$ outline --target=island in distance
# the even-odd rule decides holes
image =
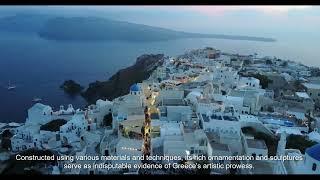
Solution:
[[[84,88],[85,87],[83,87],[79,84],[72,80],[67,80],[59,87],[64,90],[64,92],[70,95],[76,95],[80,93]]]
[[[43,15],[37,16],[33,14],[30,15],[26,14],[16,14],[18,15],[0,18],[0,31],[3,31],[15,29],[17,32],[20,29],[25,32],[36,33],[42,38],[49,40],[66,41],[84,41],[99,42],[115,40],[141,42],[162,41],[186,38],[213,38],[220,39],[241,40],[254,41],[273,42],[277,40],[271,38],[247,36],[212,34],[191,33],[187,32],[178,31],[157,27],[121,21],[118,21],[105,18],[97,17],[59,17],[52,15]],[[26,28],[19,28],[24,27]]]

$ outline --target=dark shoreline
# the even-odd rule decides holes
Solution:
[[[99,99],[104,99],[112,100],[117,97],[122,96],[129,93],[129,88],[132,84],[141,82],[149,77],[154,70],[159,66],[163,64],[164,60],[164,54],[144,54],[139,56],[136,61],[134,65],[128,67],[120,70],[113,75],[106,81],[97,81],[89,84],[89,87],[85,91],[80,94],[85,99],[88,104],[93,104]]]

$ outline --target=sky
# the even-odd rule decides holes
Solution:
[[[320,6],[243,6],[222,6],[217,6],[36,6],[12,7],[14,9],[24,9],[32,10],[37,12],[76,15],[95,16],[100,16],[108,18],[161,27],[177,30],[190,32],[205,33],[255,36],[272,37],[276,38],[281,37],[310,38],[312,39],[320,37],[318,31],[320,31]],[[11,7],[0,7],[3,9]]]

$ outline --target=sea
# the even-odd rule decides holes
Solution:
[[[0,32],[0,122],[25,122],[27,115],[27,111],[35,102],[31,101],[35,98],[42,98],[41,103],[52,106],[54,110],[58,110],[60,105],[67,107],[68,104],[73,104],[74,108],[82,108],[86,106],[86,101],[80,96],[70,96],[66,94],[58,87],[66,80],[72,79],[84,86],[87,87],[90,82],[106,80],[120,69],[127,67],[135,63],[137,57],[146,53],[163,53],[169,56],[175,56],[181,54],[190,49],[203,48],[209,46],[222,50],[224,52],[244,54],[248,55],[256,53],[260,56],[274,56],[282,59],[293,60],[311,66],[320,66],[320,56],[318,51],[319,43],[314,39],[306,39],[298,37],[276,38],[277,42],[266,42],[235,40],[215,39],[184,39],[156,42],[129,42],[119,41],[97,42],[65,42],[41,39],[37,34],[10,32]],[[9,91],[7,87],[9,83],[17,87],[13,90]]]

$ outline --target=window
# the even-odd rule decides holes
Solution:
[[[252,155],[254,158],[255,160],[256,158],[256,153],[253,153]]]
[[[313,171],[316,171],[317,166],[316,163],[313,163],[312,168]]]
[[[194,148],[194,147],[189,148],[191,149],[190,154],[194,154],[195,153]]]
[[[109,151],[107,150],[105,150],[105,156],[109,156]]]

